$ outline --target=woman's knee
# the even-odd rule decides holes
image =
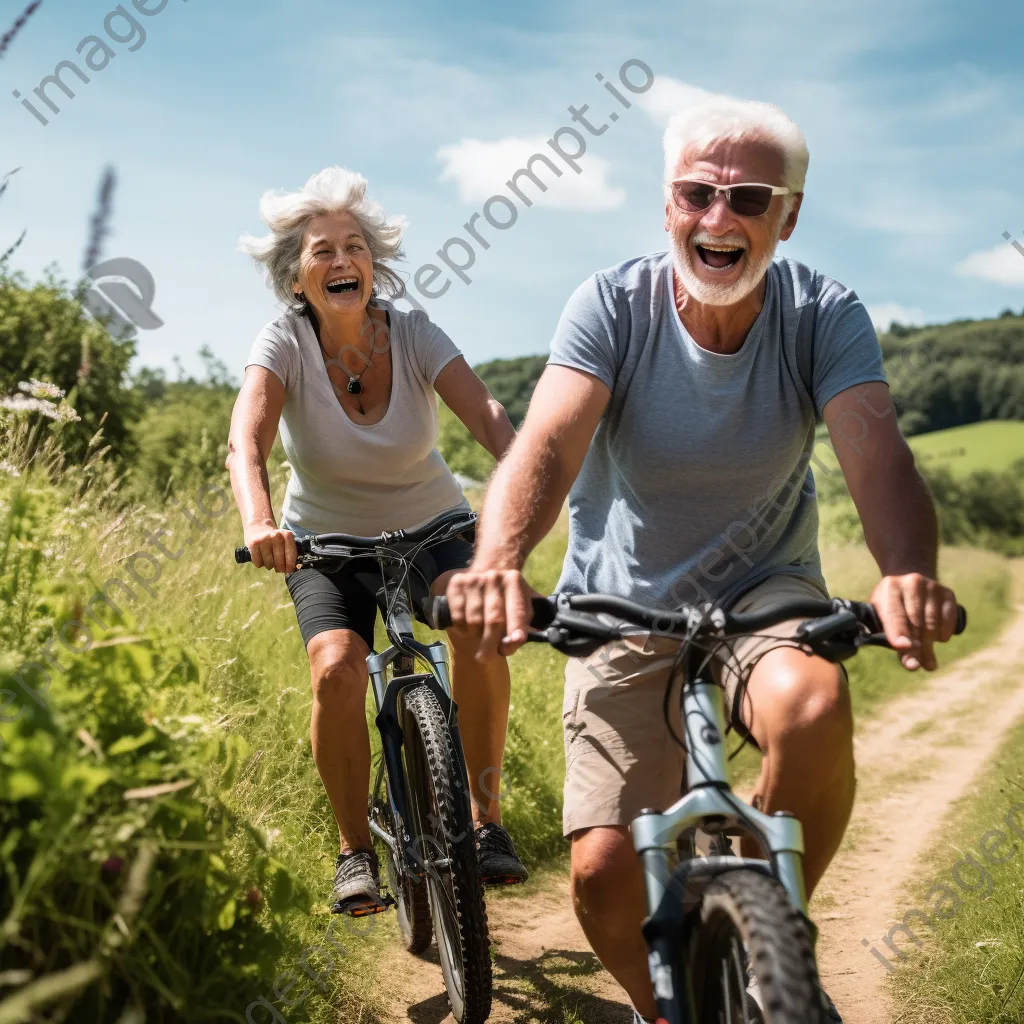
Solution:
[[[343,699],[364,700],[368,676],[365,664],[365,656],[354,643],[335,642],[322,645],[321,649],[311,653],[311,680],[314,700],[320,702]]]

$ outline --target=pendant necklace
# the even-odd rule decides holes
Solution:
[[[328,369],[332,365],[336,366],[344,372],[349,379],[346,388],[348,394],[358,396],[362,393],[363,389],[360,379],[371,364],[374,349],[371,345],[371,351],[364,365],[356,375],[351,373],[340,358],[329,358],[318,336],[318,342],[324,355],[325,365]],[[361,415],[366,415],[361,400],[357,398],[357,409]],[[335,393],[340,394],[339,390],[330,377],[328,371],[328,378]]]

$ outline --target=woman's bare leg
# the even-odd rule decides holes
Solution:
[[[369,651],[363,639],[352,630],[326,630],[311,638],[306,648],[310,660],[313,697],[310,732],[313,756],[337,822],[340,836],[340,853],[372,847],[367,815],[371,752],[365,709],[368,675],[365,659]]]

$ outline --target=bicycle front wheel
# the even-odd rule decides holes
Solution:
[[[721,875],[707,887],[701,906],[696,934],[692,935],[690,968],[699,1022],[712,1024],[826,1024],[815,959],[805,922],[789,901],[786,892],[776,880],[754,871],[736,870]]]
[[[425,874],[439,958],[454,1019],[461,1024],[482,1024],[490,1014],[492,977],[486,912],[476,853],[468,789],[448,724],[436,696],[424,685],[407,691],[403,699],[403,725],[408,791],[416,847]]]

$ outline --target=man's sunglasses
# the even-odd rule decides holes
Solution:
[[[700,179],[675,179],[670,184],[675,205],[683,212],[692,213],[707,210],[715,201],[720,193],[724,195],[729,208],[737,215],[747,217],[760,217],[768,211],[773,196],[789,194],[790,188],[757,183],[744,183],[723,187]]]

